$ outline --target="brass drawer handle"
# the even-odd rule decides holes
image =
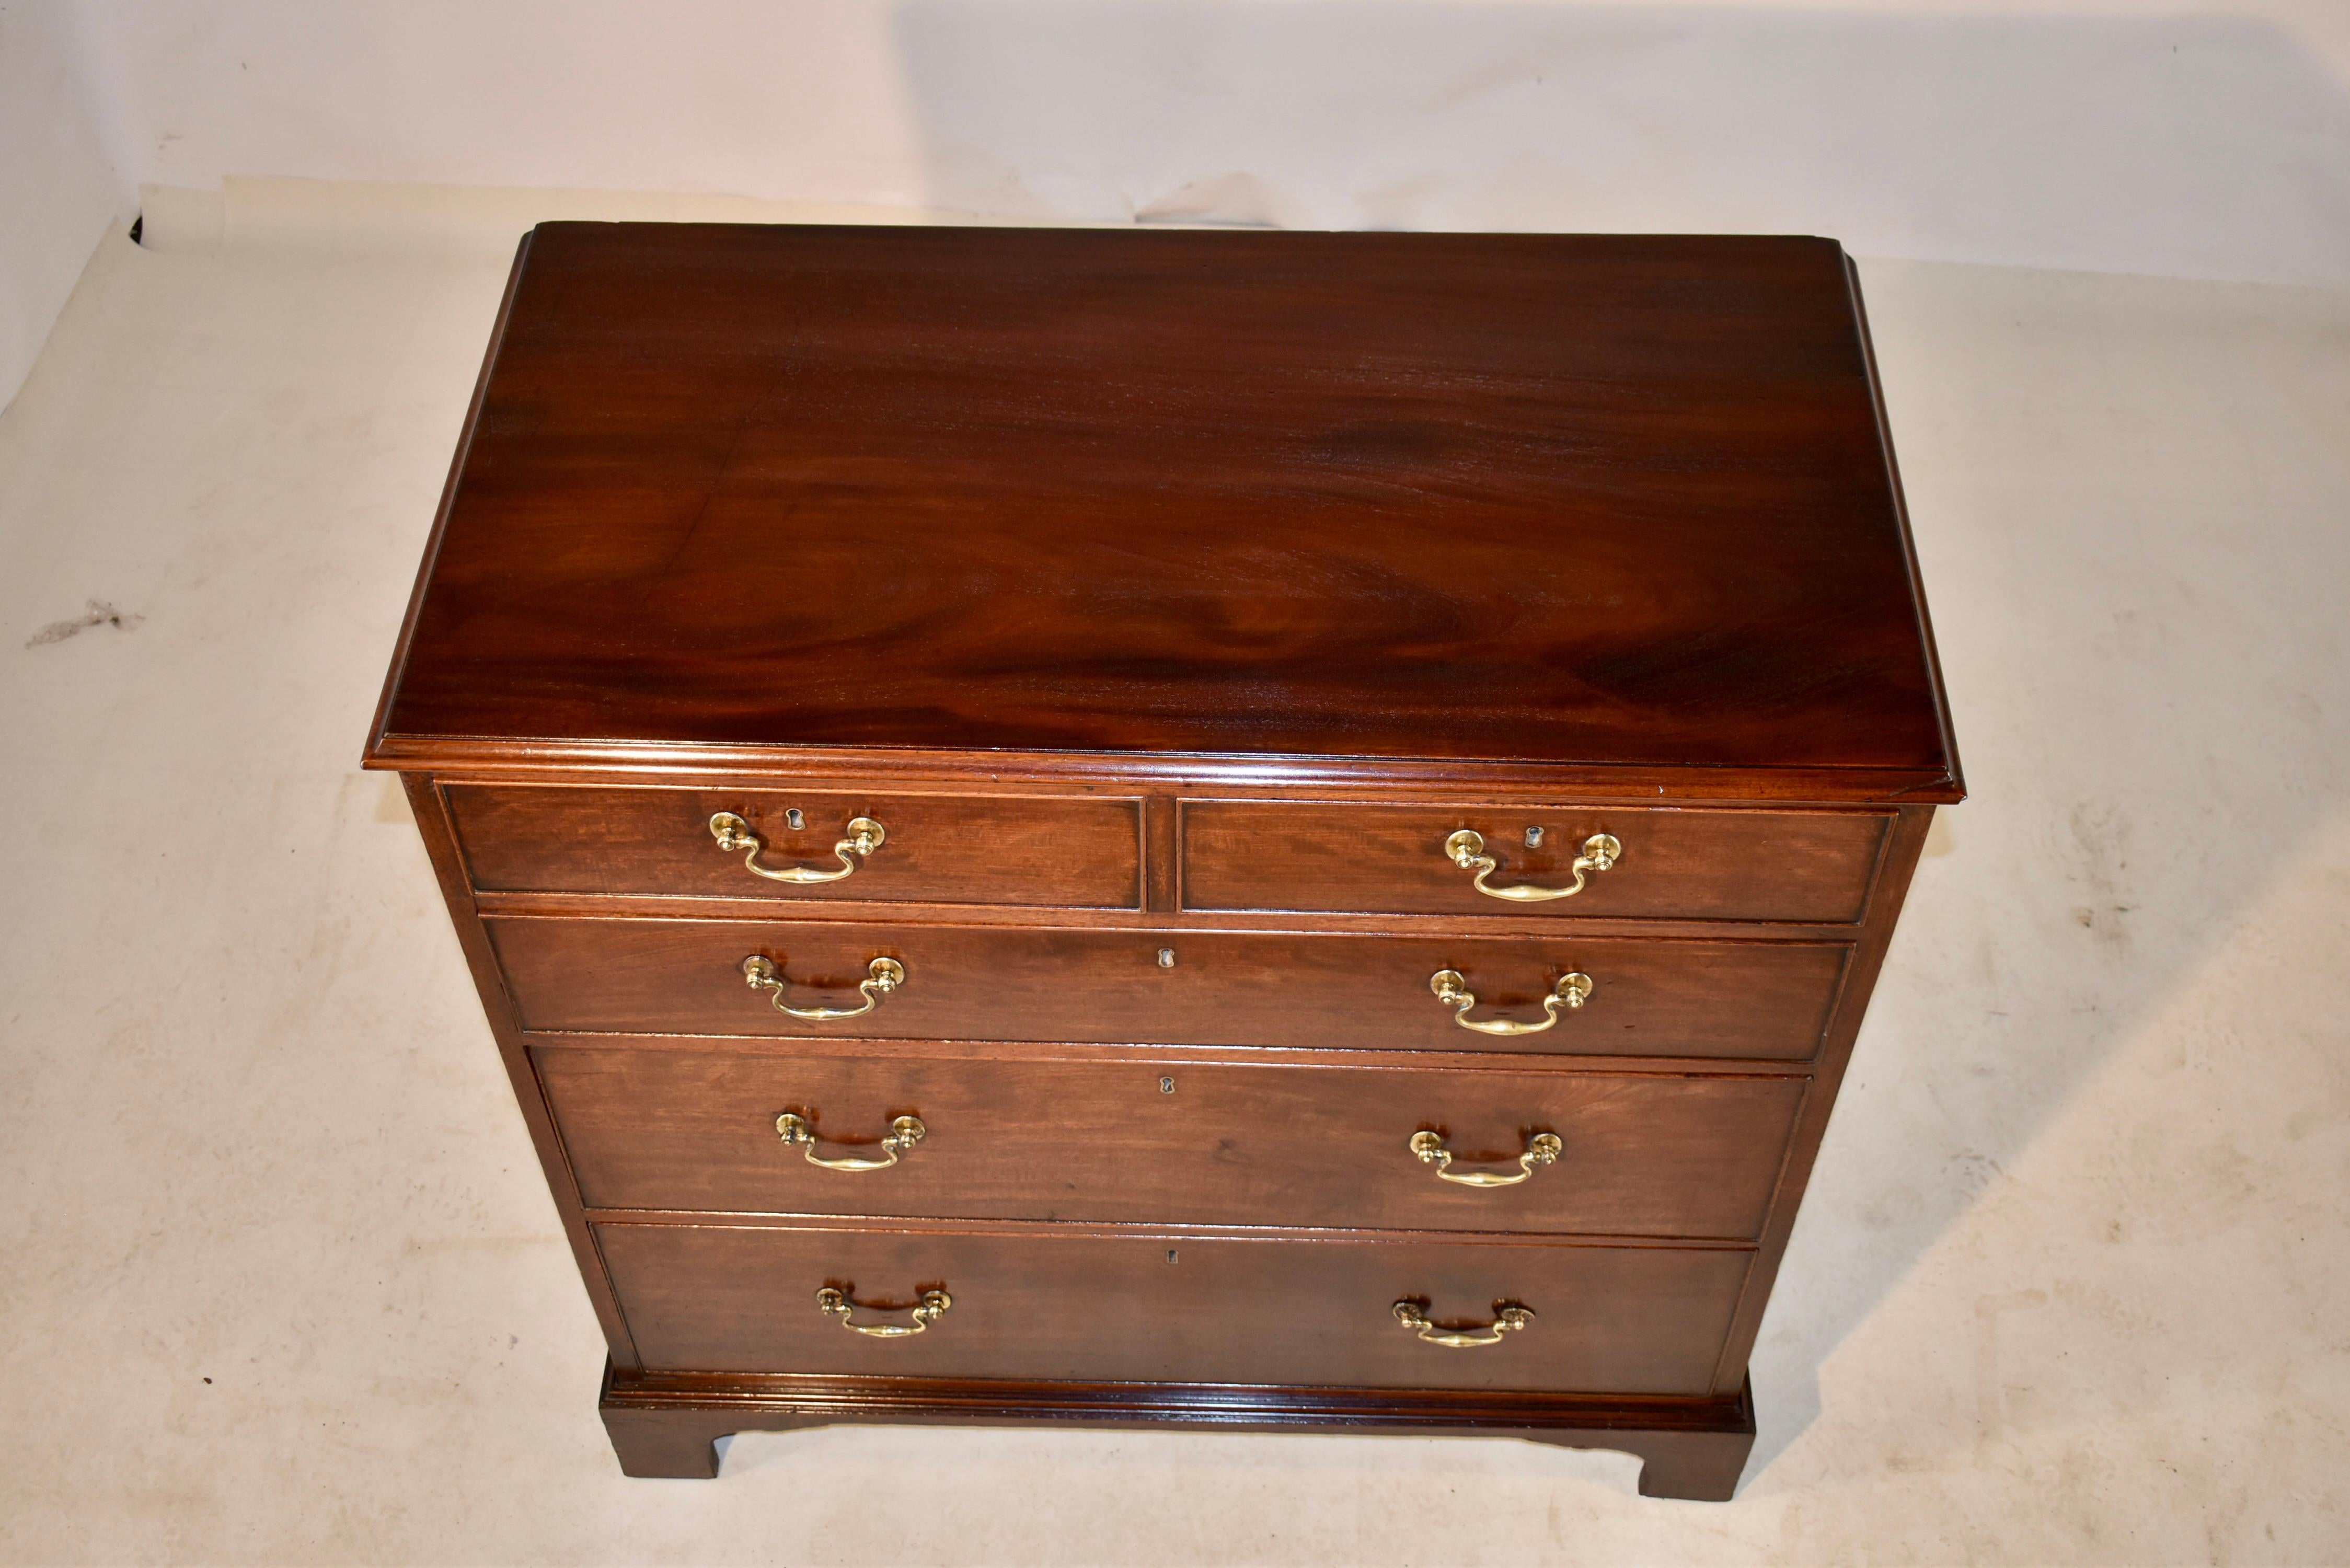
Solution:
[[[1446,1181],[1476,1188],[1497,1188],[1513,1186],[1530,1179],[1537,1168],[1556,1162],[1563,1152],[1563,1142],[1556,1135],[1544,1131],[1529,1137],[1525,1150],[1517,1159],[1519,1169],[1513,1175],[1484,1170],[1455,1172],[1450,1168],[1454,1158],[1440,1134],[1424,1129],[1412,1135],[1407,1147],[1423,1163],[1435,1166],[1438,1177]]]
[[[853,817],[847,825],[847,836],[836,843],[833,851],[841,863],[839,869],[818,869],[801,867],[775,867],[760,865],[759,857],[765,846],[743,817],[724,810],[712,815],[707,826],[722,852],[747,849],[743,865],[759,877],[794,884],[815,884],[842,880],[858,870],[864,857],[871,856],[886,840],[886,830],[878,821],[863,816]]]
[[[858,1306],[843,1291],[827,1285],[816,1293],[816,1303],[823,1314],[837,1317],[844,1328],[867,1336],[888,1339],[909,1337],[924,1333],[952,1305],[951,1296],[943,1290],[933,1289],[923,1293],[920,1303],[911,1310],[911,1325],[892,1324],[858,1324],[851,1316]]]
[[[899,1164],[901,1155],[926,1137],[927,1127],[917,1117],[910,1115],[899,1116],[892,1121],[890,1133],[878,1146],[887,1156],[878,1159],[860,1157],[820,1157],[816,1151],[817,1137],[810,1121],[795,1112],[786,1111],[776,1116],[775,1127],[782,1142],[787,1147],[805,1145],[804,1158],[807,1163],[827,1169],[858,1172],[888,1168]]]
[[[1454,1009],[1454,1022],[1462,1028],[1488,1034],[1512,1036],[1542,1033],[1557,1023],[1560,1009],[1580,1010],[1592,995],[1596,985],[1590,976],[1573,971],[1560,977],[1553,991],[1542,1000],[1546,1017],[1539,1023],[1524,1023],[1506,1020],[1473,1021],[1466,1016],[1478,1002],[1460,972],[1449,969],[1437,971],[1430,979],[1430,987],[1440,1002]]]
[[[1495,1302],[1496,1322],[1481,1327],[1443,1328],[1428,1320],[1422,1303],[1408,1299],[1396,1301],[1391,1310],[1397,1321],[1423,1342],[1447,1348],[1473,1348],[1500,1345],[1507,1333],[1525,1329],[1535,1316],[1530,1309],[1511,1302]]]
[[[866,1001],[858,1008],[799,1008],[789,1005],[785,999],[788,986],[774,961],[755,954],[742,960],[741,970],[750,989],[769,992],[775,1009],[796,1019],[812,1022],[832,1022],[856,1018],[873,1012],[882,997],[905,982],[907,973],[901,962],[885,956],[877,956],[868,964],[868,977],[858,985]]]
[[[1450,835],[1443,844],[1444,852],[1459,867],[1474,872],[1472,886],[1480,892],[1493,898],[1522,902],[1544,901],[1575,896],[1585,890],[1587,874],[1607,871],[1615,866],[1623,853],[1619,840],[1606,833],[1593,834],[1583,842],[1582,852],[1570,865],[1573,885],[1562,888],[1526,884],[1503,887],[1490,886],[1485,878],[1498,869],[1498,860],[1484,853],[1484,842],[1480,833],[1463,828]]]

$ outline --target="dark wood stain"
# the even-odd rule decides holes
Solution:
[[[1849,950],[1841,944],[1460,937],[1439,939],[928,926],[866,922],[500,919],[486,921],[523,1028],[537,1031],[1172,1044],[1803,1060],[1816,1051]],[[888,955],[905,966],[906,981],[863,1018],[816,1023],[788,1017],[744,982],[740,965],[753,954],[769,957],[793,984],[792,1006],[854,1007],[872,958]],[[1503,1036],[1463,1030],[1429,984],[1442,969],[1461,972],[1478,999],[1472,1020],[1540,1023],[1543,997],[1571,970],[1595,981],[1591,1000],[1541,1033]]]
[[[1184,1382],[918,1378],[878,1376],[632,1374],[609,1369],[600,1407],[626,1475],[712,1480],[718,1472],[715,1439],[743,1430],[793,1431],[838,1423],[998,1426],[1053,1423],[1089,1431],[1172,1428],[1215,1432],[1478,1437],[1503,1435],[1566,1447],[1617,1449],[1642,1459],[1639,1495],[1700,1501],[1731,1500],[1756,1435],[1751,1388],[1742,1386],[1727,1397],[1700,1399],[1506,1390],[1411,1390]]]
[[[1394,807],[1346,803],[1191,801],[1183,805],[1185,908],[1201,911],[1253,910],[1394,913],[1570,920],[1616,916],[1814,922],[1857,920],[1873,876],[1887,815],[1847,813],[1713,812],[1575,805]],[[1584,892],[1550,901],[1515,902],[1487,896],[1442,851],[1448,836],[1461,827],[1477,830],[1499,865],[1488,885],[1572,886],[1572,864],[1589,836],[1607,832],[1624,846],[1614,868],[1588,876]],[[1524,843],[1528,828],[1541,829],[1539,846]]]
[[[1190,1234],[1046,1236],[605,1223],[595,1231],[649,1366],[665,1370],[757,1373],[783,1366],[811,1373],[1056,1379],[1281,1383],[1420,1389],[1542,1388],[1575,1392],[1703,1395],[1752,1254],[1738,1249],[1629,1248],[1398,1240],[1204,1238]],[[1440,1324],[1491,1324],[1498,1300],[1516,1301],[1536,1313],[1535,1324],[1496,1345],[1459,1351],[1426,1344],[1399,1325],[1390,1310],[1398,1299],[1418,1299]],[[818,1312],[815,1293],[827,1284],[870,1306],[858,1320],[904,1324],[924,1290],[944,1288],[953,1303],[928,1333],[889,1341],[858,1335]]]
[[[1846,268],[1837,246],[1820,240],[552,224],[535,233],[381,730],[388,736],[1232,754],[1893,769],[1929,787],[1952,776]]]
[[[1513,1434],[1640,1455],[1647,1495],[1728,1498],[1755,1435],[1746,1363],[1933,811],[1963,793],[1851,267],[1826,240],[546,225],[520,251],[367,748],[368,765],[398,768],[610,1354],[600,1408],[628,1474],[712,1476],[717,1436],[851,1421]],[[846,879],[800,888],[756,878],[708,835],[716,810],[744,815],[778,859],[824,866],[851,815],[881,819],[889,839]],[[1477,894],[1441,845],[1456,827],[1482,833],[1504,883],[1561,883],[1584,836],[1616,834],[1624,857],[1571,900],[1509,905]],[[795,1022],[742,983],[751,953],[780,966],[797,1002],[847,1003],[877,953],[905,964],[907,983],[858,1020]],[[1427,981],[1449,967],[1478,995],[1474,1018],[1526,1020],[1569,968],[1597,982],[1589,1004],[1543,1033],[1503,1038],[1460,1029]],[[775,1136],[786,1108],[852,1154],[907,1114],[930,1134],[889,1170],[819,1170]],[[1509,1170],[1532,1135],[1555,1133],[1562,1154],[1523,1185],[1480,1192],[1443,1183],[1406,1145],[1438,1131],[1461,1163]],[[1395,1324],[1399,1298],[1461,1324],[1520,1301],[1535,1322],[1489,1348],[1439,1349]],[[932,1286],[955,1304],[922,1336],[870,1341],[816,1311],[826,1284],[893,1322]]]
[[[768,899],[783,904],[922,902],[1116,909],[1140,908],[1139,802],[1132,800],[1020,798],[799,791],[450,786],[449,798],[477,889]],[[764,843],[762,864],[839,869],[833,849],[855,816],[878,820],[888,832],[880,846],[848,877],[831,883],[793,884],[752,874],[741,851],[720,851],[707,824],[720,811],[742,816]],[[789,826],[790,810],[801,811],[802,827]]]
[[[764,1055],[550,1048],[536,1063],[587,1205],[598,1209],[1133,1221],[1751,1239],[1759,1233],[1804,1089],[1804,1079],[1243,1067],[1145,1058],[1118,1064],[961,1062],[892,1055],[793,1061]],[[822,1157],[880,1158],[875,1146],[899,1115],[920,1117],[927,1136],[886,1171],[818,1169],[776,1136],[775,1116],[789,1109],[815,1125]],[[1516,1174],[1530,1135],[1554,1133],[1565,1150],[1519,1185],[1482,1190],[1443,1180],[1408,1147],[1421,1129],[1441,1132],[1462,1170]]]

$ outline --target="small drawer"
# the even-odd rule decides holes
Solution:
[[[1387,806],[1352,804],[1189,801],[1180,809],[1182,904],[1190,910],[1389,913],[1536,918],[1605,917],[1846,923],[1862,919],[1889,816],[1880,813],[1668,810],[1628,807]],[[1602,869],[1588,847],[1600,835],[1614,841],[1613,863]]]
[[[776,790],[451,785],[445,792],[475,888],[484,891],[753,898],[804,903],[915,903],[1134,909],[1140,901],[1139,805],[1134,799],[874,794]],[[855,847],[855,823],[879,826],[869,851]]]
[[[1691,1395],[1707,1392],[1752,1253],[1745,1250],[1311,1238],[1246,1240],[1176,1235],[1037,1235],[601,1223],[594,1231],[637,1349],[650,1370],[896,1375],[979,1378],[1161,1381]],[[1495,1328],[1511,1306],[1526,1314],[1516,1329]],[[912,1329],[882,1338],[857,1328]],[[1435,1344],[1447,1332],[1473,1344]]]
[[[1845,943],[1596,938],[1373,937],[1335,934],[1211,933],[804,921],[776,922],[495,916],[485,921],[524,1026],[528,1031],[1379,1049],[1804,1060],[1817,1050],[1850,949]]]
[[[1805,1084],[1801,1078],[1418,1071],[1159,1063],[984,1062],[902,1056],[790,1058],[769,1054],[551,1047],[535,1056],[585,1203],[603,1209],[1425,1230],[1750,1240],[1760,1232]]]

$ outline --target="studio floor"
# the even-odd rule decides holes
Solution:
[[[604,212],[595,200],[232,182],[225,199],[159,198],[148,245],[106,242],[0,428],[0,1552],[13,1562],[1076,1563],[2342,1563],[2350,1549],[2350,293],[1862,259],[1861,268],[1972,800],[1938,819],[1752,1362],[1761,1437],[1734,1503],[1642,1501],[1630,1458],[1508,1441],[850,1428],[736,1439],[718,1483],[624,1480],[594,1415],[601,1344],[397,784],[357,760],[517,234],[533,216]]]

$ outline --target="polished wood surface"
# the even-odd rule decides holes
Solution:
[[[1756,1435],[1751,1388],[1742,1386],[1730,1397],[1702,1399],[1504,1391],[1437,1391],[1184,1383],[1041,1381],[791,1375],[626,1374],[608,1368],[599,1407],[625,1474],[635,1477],[713,1480],[719,1472],[716,1439],[743,1430],[793,1431],[843,1422],[936,1426],[1055,1424],[1086,1430],[1183,1429],[1208,1432],[1522,1438],[1562,1446],[1626,1451],[1644,1460],[1638,1489],[1642,1496],[1723,1501],[1731,1499]]]
[[[497,919],[486,922],[523,1027],[532,1031],[1297,1046],[1802,1060],[1815,1052],[1850,949],[1840,943],[1595,939],[1414,938],[933,926],[879,922]],[[798,1008],[855,1006],[871,959],[887,955],[904,965],[906,981],[864,1017],[817,1023],[788,1017],[744,983],[741,964],[753,954],[767,957],[793,983],[786,1000]],[[1429,983],[1441,969],[1461,972],[1478,999],[1472,1020],[1541,1023],[1543,997],[1570,971],[1593,979],[1591,999],[1540,1033],[1505,1037],[1462,1029]]]
[[[1133,800],[790,791],[453,785],[447,794],[477,889],[773,900],[780,904],[904,902],[1118,909],[1140,908],[1140,805]],[[875,819],[887,830],[882,845],[847,877],[829,883],[794,884],[754,875],[741,851],[721,851],[707,825],[721,811],[741,816],[764,843],[761,864],[839,869],[833,849],[853,817]],[[792,828],[786,813],[797,810],[803,826]]]
[[[399,769],[609,1352],[602,1414],[629,1474],[712,1475],[716,1436],[848,1420],[1498,1433],[1636,1452],[1648,1495],[1728,1497],[1754,1436],[1745,1367],[1934,806],[1963,793],[1852,268],[1825,240],[715,228],[543,226],[520,252],[369,741],[367,764]],[[1458,827],[1483,834],[1499,884],[1557,885],[1591,832],[1621,838],[1622,859],[1571,900],[1513,904],[1478,895],[1441,846]],[[889,841],[835,883],[764,881],[709,837],[718,810],[744,815],[774,861],[827,867],[848,815],[883,820]],[[860,1019],[795,1022],[742,981],[748,954],[776,964],[794,1004],[848,1005],[877,953],[904,964],[907,981]],[[1526,1021],[1570,968],[1596,982],[1588,1005],[1534,1035],[1473,1033],[1428,988],[1438,968],[1462,973],[1480,1021]],[[775,1136],[781,1110],[812,1122],[827,1157],[868,1153],[894,1116],[921,1116],[928,1134],[888,1170],[824,1171]],[[954,1293],[931,1331],[891,1342],[854,1335],[816,1306],[827,1283],[897,1324],[926,1287]],[[1559,1159],[1507,1189],[1448,1186],[1408,1146],[1425,1129],[1468,1168],[1509,1171],[1535,1133],[1561,1138]],[[1444,1350],[1396,1324],[1398,1298],[1464,1326],[1515,1300],[1537,1316],[1492,1346]]]
[[[899,1376],[1266,1383],[1408,1388],[1517,1388],[1601,1393],[1704,1394],[1752,1253],[1741,1249],[1641,1248],[1457,1241],[1083,1232],[1034,1233],[598,1223],[596,1235],[646,1364],[675,1371],[795,1371]],[[1419,1299],[1440,1324],[1491,1324],[1497,1298],[1518,1302],[1536,1314],[1534,1324],[1492,1346],[1457,1351],[1425,1343],[1398,1324],[1390,1310],[1398,1299]],[[924,1290],[945,1289],[953,1305],[928,1333],[886,1341],[854,1334],[817,1310],[815,1293],[827,1284],[874,1308],[857,1320],[904,1324]]]
[[[1860,919],[1889,817],[1878,814],[1694,811],[1592,806],[1387,806],[1357,803],[1193,801],[1180,804],[1181,900],[1187,910],[1424,913],[1497,919],[1673,918],[1847,923]],[[1588,874],[1584,890],[1565,898],[1527,902],[1487,896],[1444,851],[1448,836],[1463,827],[1478,832],[1499,868],[1486,877],[1489,886],[1571,887],[1573,864],[1588,836],[1604,832],[1618,839],[1623,852],[1611,870]]]
[[[708,745],[1402,759],[1696,770],[1768,797],[1774,772],[1804,769],[1835,798],[1955,798],[1957,777],[1847,265],[1833,242],[1799,239],[554,224],[531,236],[377,730],[386,760],[430,766],[433,743],[500,737],[628,748]]]
[[[805,1060],[722,1053],[613,1051],[561,1047],[535,1054],[585,1204],[597,1209],[1138,1221],[1752,1240],[1760,1231],[1806,1083],[1801,1078],[1241,1067],[1142,1058],[1118,1064],[976,1062],[894,1055]],[[919,1116],[926,1136],[889,1169],[852,1172],[818,1168],[777,1137],[775,1116],[795,1111],[816,1128],[821,1158],[883,1158],[876,1145],[900,1115]],[[1478,1189],[1443,1179],[1408,1147],[1419,1130],[1440,1132],[1460,1172],[1519,1175],[1530,1135],[1554,1133],[1564,1150],[1517,1186]]]

